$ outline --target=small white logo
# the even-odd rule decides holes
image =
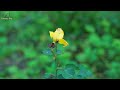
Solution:
[[[12,19],[11,15],[9,11],[1,11],[0,14],[0,19],[3,20],[12,20]]]

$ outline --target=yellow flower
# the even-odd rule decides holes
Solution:
[[[58,30],[57,28],[55,32],[49,31],[50,35],[50,36],[53,40],[53,42],[58,42],[59,44],[63,44],[65,46],[63,47],[68,46],[68,42],[63,39],[64,35],[64,31],[60,28],[58,28]]]

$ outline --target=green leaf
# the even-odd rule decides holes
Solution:
[[[79,68],[78,73],[77,71],[76,77],[81,79],[82,78],[89,78],[93,77],[92,72],[91,72],[86,68],[82,65],[80,65]]]
[[[78,79],[83,79],[85,78],[81,75],[76,75],[75,78]]]
[[[59,75],[63,73],[63,69],[58,69],[57,71],[57,75]]]
[[[75,72],[74,68],[68,67],[64,69],[62,73],[63,77],[66,79],[70,79],[74,78]]]
[[[49,55],[53,55],[53,54],[50,49],[45,49],[47,50],[43,50],[42,53],[42,54]],[[59,55],[63,52],[59,51],[61,50],[57,50],[56,54]]]
[[[12,66],[7,69],[9,73],[13,74],[19,72],[19,71],[18,67],[14,66]]]
[[[79,67],[74,64],[68,64],[64,67],[68,68],[79,69]]]
[[[64,71],[62,74],[65,79],[70,79],[74,77],[70,74]]]
[[[52,53],[50,49],[46,49],[48,50],[43,50],[42,53],[46,55],[52,55]]]
[[[58,74],[59,78],[63,78],[62,77],[66,79],[80,79],[91,78],[92,77],[92,73],[88,70],[86,70],[88,69],[84,67],[86,66],[81,65],[67,64],[64,69],[62,69],[58,70]]]
[[[37,55],[36,51],[32,48],[31,47],[29,48],[24,48],[23,52],[24,51],[25,58],[35,58]]]
[[[56,77],[52,74],[50,73],[49,73],[44,73],[46,74],[42,77],[45,79],[51,79]]]
[[[7,43],[7,37],[0,37],[0,43]]]
[[[74,68],[66,68],[64,71],[72,76],[75,74]]]
[[[61,75],[63,74],[61,74],[56,77],[59,79],[66,79]]]
[[[62,54],[61,50],[57,50],[56,54],[57,52],[57,56],[58,55]]]
[[[95,32],[95,28],[91,25],[86,25],[85,28],[87,31],[87,32],[91,32],[91,33]]]

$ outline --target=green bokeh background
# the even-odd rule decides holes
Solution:
[[[34,78],[32,79],[42,78],[46,72],[49,73],[54,73],[55,71],[54,60],[53,62],[52,56],[48,56],[44,54],[40,53],[44,50],[48,48],[48,44],[52,42],[52,40],[49,35],[49,31],[54,31],[58,28],[62,28],[64,30],[65,34],[64,39],[69,42],[69,46],[65,47],[64,49],[62,45],[59,45],[59,49],[63,52],[62,54],[58,56],[58,60],[61,66],[65,66],[67,64],[81,64],[88,68],[93,74],[95,79],[96,78],[110,78],[114,79],[116,78],[120,78],[120,12],[112,11],[57,11],[0,11],[0,78],[18,78],[23,79]],[[9,17],[13,19],[7,20],[1,18],[6,18],[4,17],[8,18]]]

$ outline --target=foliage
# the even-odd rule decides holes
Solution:
[[[68,41],[69,45],[68,47],[64,48],[59,44],[60,51],[63,53],[58,55],[58,59],[60,66],[64,67],[62,71],[59,70],[59,74],[58,77],[68,79],[68,78],[83,79],[87,77],[90,78],[112,78],[117,79],[115,78],[120,78],[120,69],[119,71],[120,63],[120,36],[119,32],[120,26],[120,12],[116,11],[28,11],[1,11],[0,13],[0,78],[18,78],[23,79],[34,78],[32,79],[39,78],[48,77],[51,73],[53,74],[55,69],[55,65],[51,55],[46,56],[42,51],[47,50],[48,44],[52,41],[49,37],[49,31],[53,31],[57,28],[62,28],[65,33],[65,39]],[[1,19],[1,18],[5,17],[6,12],[8,14],[6,18],[10,17],[13,19]],[[70,64],[76,67],[73,68],[66,66]],[[74,68],[78,67],[78,71]],[[87,68],[82,70],[82,67]],[[92,77],[88,77],[90,76],[88,74],[92,75]],[[83,75],[83,73],[88,73],[86,74]],[[87,74],[88,76],[83,76]]]

